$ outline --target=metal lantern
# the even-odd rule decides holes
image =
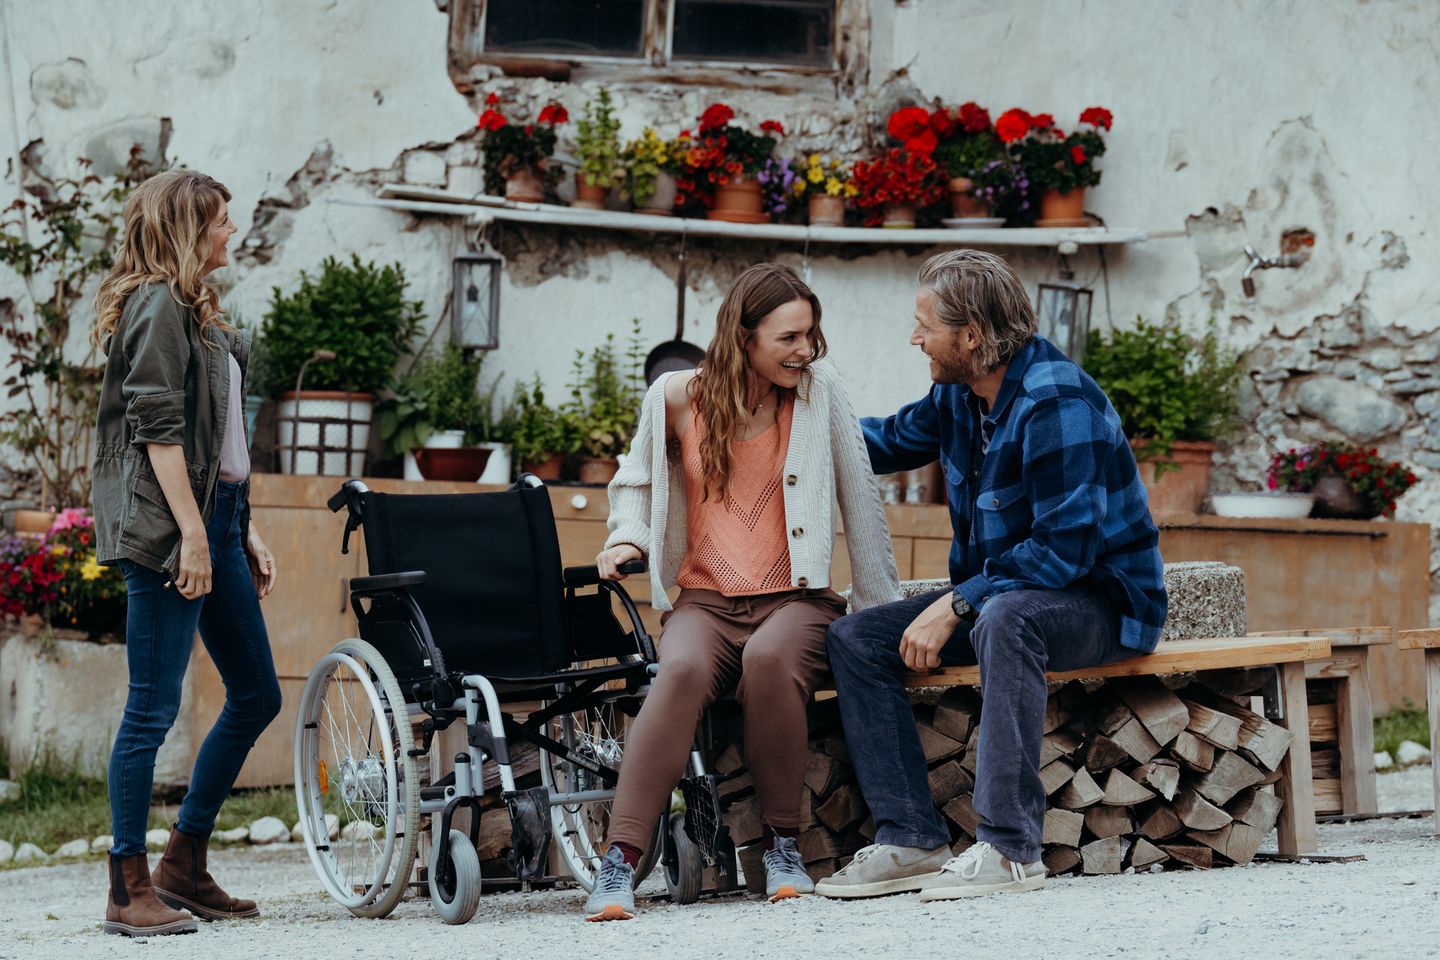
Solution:
[[[466,252],[453,259],[451,321],[453,342],[463,348],[490,350],[498,348],[499,299],[502,259],[494,254]]]
[[[1074,272],[1062,266],[1059,280],[1039,285],[1037,299],[1038,331],[1076,362],[1082,361],[1088,336],[1093,292],[1074,281]]]

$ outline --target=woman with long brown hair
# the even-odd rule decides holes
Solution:
[[[188,170],[160,173],[137,187],[125,204],[122,244],[97,296],[95,338],[107,355],[99,406],[92,489],[98,562],[121,565],[127,584],[127,655],[130,691],[109,762],[109,790],[114,844],[109,853],[109,889],[104,932],[136,936],[194,932],[197,917],[208,920],[257,916],[256,904],[226,894],[207,872],[207,848],[218,812],[255,740],[280,710],[280,691],[259,602],[276,584],[275,562],[248,515],[249,458],[243,419],[244,376],[250,342],[225,322],[215,291],[204,277],[228,262],[227,241],[237,231],[228,214],[229,190],[209,176]],[[226,686],[225,706],[197,755],[194,772],[163,856],[152,879],[144,845],[156,753],[175,720],[197,628]]]
[[[631,730],[611,815],[607,845],[585,913],[590,920],[627,919],[634,914],[634,867],[655,835],[656,823],[681,777],[701,712],[732,687],[744,713],[745,751],[765,826],[767,894],[774,900],[814,891],[796,845],[806,754],[806,705],[811,691],[826,671],[825,640],[828,625],[845,612],[845,601],[828,587],[837,499],[854,575],[852,601],[857,610],[897,598],[898,580],[886,520],[860,431],[842,382],[826,361],[819,299],[788,267],[764,263],[745,270],[731,286],[718,312],[716,332],[699,370],[665,375],[652,386],[645,399],[632,447],[610,487],[610,536],[596,563],[603,578],[623,579],[618,567],[629,560],[647,558],[653,604],[664,613],[659,672]],[[672,609],[665,591],[675,585],[681,590]]]

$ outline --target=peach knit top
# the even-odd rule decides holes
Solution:
[[[748,596],[793,590],[781,483],[790,437],[794,402],[786,400],[780,408],[774,425],[752,439],[732,441],[732,471],[728,494],[724,501],[706,500],[700,448],[703,425],[699,416],[692,416],[691,424],[681,441],[681,455],[687,504],[687,548],[676,581],[681,588],[714,590],[726,596]]]

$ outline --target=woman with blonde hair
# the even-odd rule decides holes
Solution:
[[[236,230],[228,215],[229,190],[208,175],[175,169],[152,177],[136,188],[125,205],[121,246],[97,296],[95,339],[107,355],[99,406],[92,489],[98,561],[121,566],[126,579],[129,694],[110,759],[109,788],[114,844],[109,853],[109,893],[104,932],[135,936],[194,932],[197,917],[208,920],[258,916],[255,902],[231,897],[211,878],[206,866],[208,842],[220,808],[256,739],[280,710],[280,691],[259,601],[276,585],[275,561],[248,516],[249,458],[243,419],[244,376],[250,342],[223,319],[216,293],[204,277],[228,262],[227,243]],[[197,628],[227,688],[224,708],[197,755],[194,771],[165,851],[152,879],[144,844],[156,754],[178,714],[183,681]]]
[[[622,563],[647,558],[653,604],[665,613],[658,674],[632,728],[612,808],[607,845],[585,913],[592,920],[628,919],[634,915],[633,872],[682,773],[701,712],[731,687],[743,710],[746,757],[765,825],[766,890],[772,901],[814,891],[797,847],[807,736],[806,703],[826,669],[825,640],[828,625],[845,612],[845,601],[828,587],[837,498],[853,571],[853,604],[858,610],[898,598],[898,580],[886,519],[857,421],[839,375],[826,360],[819,299],[789,268],[762,263],[745,270],[731,285],[717,315],[717,330],[699,370],[668,374],[651,386],[629,454],[610,486],[610,535],[596,562],[601,576],[619,581]],[[678,584],[681,593],[671,609],[665,590]]]

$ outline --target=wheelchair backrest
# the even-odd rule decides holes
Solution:
[[[363,527],[370,575],[424,570],[427,582],[410,589],[450,670],[500,675],[538,674],[565,668],[574,659],[565,624],[562,569],[555,523],[547,490],[537,486],[483,494],[401,495],[368,492],[363,495]]]

